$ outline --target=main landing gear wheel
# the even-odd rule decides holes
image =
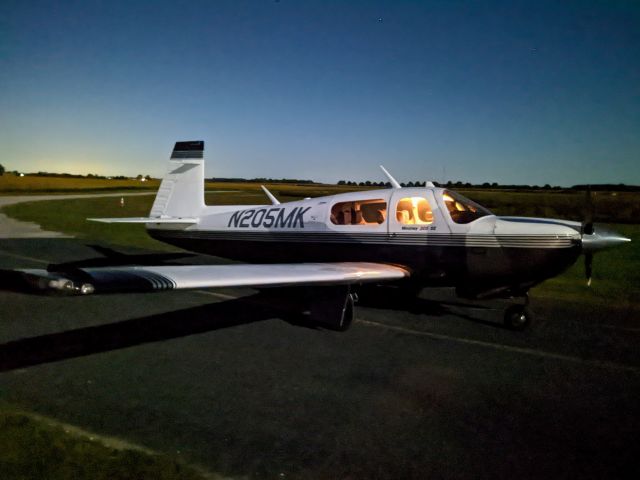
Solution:
[[[529,308],[525,305],[512,305],[505,310],[504,321],[504,325],[511,330],[522,331],[530,325],[533,319],[533,315]]]
[[[354,316],[354,305],[357,300],[357,295],[349,290],[349,286],[340,286],[336,287],[320,287],[313,290],[312,295],[310,310],[311,321],[328,329],[339,331],[345,331],[351,326]]]

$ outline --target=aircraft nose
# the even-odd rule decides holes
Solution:
[[[582,248],[583,252],[594,252],[614,247],[631,241],[632,240],[617,233],[598,226],[594,230],[592,234],[583,233],[582,238]]]

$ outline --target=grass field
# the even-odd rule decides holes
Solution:
[[[81,192],[118,191],[141,190],[154,190],[158,188],[159,184],[159,180],[153,180],[142,182],[134,179],[122,180],[116,180],[85,178],[68,178],[31,176],[19,177],[12,174],[0,175],[0,194],[58,193]]]
[[[582,220],[585,214],[586,197],[584,192],[576,191],[556,192],[534,191],[507,191],[477,189],[466,191],[461,189],[462,193],[498,214],[503,215],[525,216]],[[595,220],[604,223],[629,223],[634,224],[640,222],[640,194],[633,192],[594,192],[592,197],[595,208]]]
[[[135,179],[118,180],[114,179],[80,178],[47,177],[33,176],[18,177],[12,174],[0,175],[0,195],[30,194],[41,193],[68,193],[124,191],[156,191],[160,184],[160,180],[151,180],[143,182]],[[362,189],[366,187],[351,187],[332,185],[315,184],[311,185],[301,185],[286,183],[269,183],[264,184],[278,195],[291,196],[317,196],[326,195]],[[240,190],[246,192],[252,192],[261,193],[260,184],[249,182],[242,183],[230,182],[212,182],[206,181],[204,190]]]
[[[154,454],[114,440],[106,440],[97,436],[70,426],[65,426],[36,415],[16,410],[12,407],[5,404],[0,404],[0,479],[42,480],[85,479],[100,480],[131,479],[162,480],[200,480],[205,478],[193,469],[167,456]]]
[[[502,215],[538,216],[543,217],[579,219],[584,217],[585,196],[583,192],[570,191],[513,191],[482,189],[471,189],[460,192]],[[154,191],[158,188],[160,181],[116,180],[85,178],[65,178],[32,176],[18,177],[12,174],[0,175],[0,195],[24,195],[36,193],[56,193]],[[624,192],[594,192],[593,197],[596,208],[596,221],[609,223],[637,223],[640,218],[640,194]],[[373,188],[317,184],[308,185],[304,184],[275,183],[266,185],[277,197],[286,200],[335,194],[350,191],[359,191]],[[264,197],[258,183],[214,182],[205,182],[205,191],[234,191]],[[226,202],[228,197],[210,200],[210,202]]]

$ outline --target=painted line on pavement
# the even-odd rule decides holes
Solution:
[[[403,327],[390,325],[373,321],[360,319],[356,322],[366,325],[385,329],[411,335],[427,337],[439,340],[449,341],[499,350],[550,359],[559,360],[602,368],[626,371],[636,373],[640,373],[640,367],[616,363],[614,362],[585,359],[578,357],[545,351],[488,342],[461,337],[456,337],[448,335],[416,330]]]

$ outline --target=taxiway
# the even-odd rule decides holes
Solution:
[[[533,301],[539,319],[531,330],[519,334],[499,328],[500,311],[456,300],[444,291],[425,292],[417,301],[402,305],[379,298],[364,300],[351,331],[339,333],[300,326],[285,299],[249,290],[187,291],[147,294],[68,297],[33,295],[12,287],[11,276],[4,273],[0,293],[0,398],[68,423],[176,455],[226,476],[258,478],[593,478],[637,476],[640,376],[640,331],[636,327],[637,312],[593,309],[541,299]],[[13,239],[0,242],[0,268],[39,267],[50,263],[159,262],[211,262],[206,258],[88,246],[76,239]]]

